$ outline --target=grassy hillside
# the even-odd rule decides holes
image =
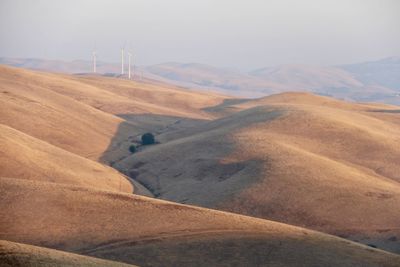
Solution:
[[[111,168],[72,153],[30,136],[4,125],[0,125],[0,145],[1,149],[0,158],[0,176],[5,177],[13,177],[21,179],[36,180],[75,185],[93,187],[106,190],[112,190],[126,192],[133,192],[133,187],[126,177],[115,170]]]
[[[0,66],[0,84],[1,88],[0,109],[0,123],[11,127],[27,134],[74,153],[92,159],[98,159],[107,148],[110,140],[116,132],[122,119],[103,112],[58,93],[53,88],[65,86],[62,78],[48,74],[44,74],[23,70]],[[71,91],[80,86],[78,84],[74,84],[74,86],[68,87]]]
[[[0,102],[0,123],[7,125],[35,137],[85,157],[97,160],[102,157],[103,152],[110,146],[110,140],[118,133],[121,140],[113,140],[116,144],[128,137],[146,131],[140,125],[132,123],[123,123],[125,120],[113,115],[124,114],[156,114],[183,117],[209,119],[210,115],[200,109],[215,105],[223,101],[223,96],[193,92],[157,83],[139,83],[120,79],[100,77],[78,77],[37,72],[3,66],[0,66],[0,85],[1,95]]]
[[[80,255],[34,246],[7,241],[0,240],[0,266],[5,267],[19,267],[42,266],[46,267],[51,266],[69,267],[76,266],[101,267],[132,266],[124,263],[108,261]]]
[[[183,132],[163,144],[151,147],[134,156],[127,158],[115,165],[143,184],[159,198],[231,211],[257,217],[266,218],[311,228],[397,251],[400,247],[397,241],[400,214],[396,209],[400,200],[400,149],[399,145],[400,123],[394,106],[353,104],[307,94],[294,94],[290,93],[234,104],[233,114]]]
[[[0,235],[1,239],[48,247],[115,260],[115,259],[143,266],[204,266],[204,264],[230,266],[234,265],[247,266],[251,265],[266,266],[397,266],[400,262],[400,256],[363,246],[335,237],[283,224],[222,212],[171,203],[133,195],[43,182],[1,178],[0,183],[0,226],[3,230]],[[12,200],[13,205],[4,205]]]

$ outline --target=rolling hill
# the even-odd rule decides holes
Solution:
[[[108,190],[127,192],[132,192],[133,188],[128,179],[115,170],[111,168],[72,153],[30,136],[7,126],[0,124],[0,145],[1,149],[0,158],[0,176],[7,177],[16,177],[20,179],[36,180],[98,188]]]
[[[200,64],[165,63],[146,67],[146,70],[153,75],[152,78],[162,77],[165,81],[188,87],[201,89],[210,88],[228,94],[244,97],[259,97],[276,93],[295,91],[305,91],[337,98],[355,101],[375,101],[387,103],[400,104],[400,99],[397,95],[397,91],[391,87],[386,87],[387,83],[379,82],[382,80],[376,79],[374,83],[369,82],[365,79],[355,73],[356,66],[341,67],[329,66],[285,65],[258,69],[247,73],[244,73],[222,69]],[[395,80],[399,73],[398,68],[392,66],[385,72],[386,68],[382,64],[380,69],[385,73],[386,77],[390,76],[390,80]]]
[[[77,266],[100,267],[107,267],[120,266],[124,267],[133,266],[124,263],[108,261],[80,255],[34,246],[7,241],[0,240],[0,266],[5,267],[43,266],[56,266],[67,267]]]
[[[121,143],[129,137],[134,137],[149,130],[147,125],[142,122],[129,122],[117,116],[124,114],[147,114],[170,116],[177,118],[210,119],[211,115],[201,109],[220,103],[225,97],[215,94],[197,93],[158,83],[145,83],[128,81],[120,79],[102,77],[72,76],[23,70],[4,66],[0,66],[0,123],[8,126],[71,152],[87,158],[107,162],[124,154],[128,150]],[[148,118],[154,120],[157,124],[157,119]]]
[[[60,87],[72,90],[80,87],[80,84],[68,84],[69,81],[55,75],[38,73],[30,71],[0,66],[0,86],[1,90],[0,107],[0,123],[9,126],[27,134],[42,140],[76,154],[92,159],[98,159],[109,145],[109,141],[115,133],[119,125],[123,120],[110,114],[103,112],[88,105],[85,105],[71,98],[60,94],[53,90]]]
[[[280,92],[286,90],[285,86],[277,83],[264,81],[264,80],[254,76],[236,71],[224,69],[196,63],[183,63],[169,62],[146,67],[146,71],[155,79],[163,79],[168,82],[191,88],[202,89],[210,89],[232,95],[246,97],[259,97],[268,94]]]
[[[359,80],[366,84],[376,85],[380,85],[399,91],[400,89],[400,57],[390,57],[379,60],[353,64],[344,65],[338,66],[342,69],[352,74]]]
[[[328,235],[278,223],[232,214],[172,203],[128,194],[43,182],[16,179],[0,178],[0,202],[2,206],[0,210],[0,238],[15,242],[20,242],[83,254],[145,266],[204,266],[205,263],[211,266],[254,265],[263,266],[397,266],[400,262],[400,256],[374,249]],[[3,205],[12,201],[13,205]]]
[[[76,60],[69,62],[64,61],[60,60],[45,60],[37,58],[12,58],[2,57],[0,60],[0,64],[12,66],[26,69],[37,70],[49,72],[62,73],[71,74],[84,73],[88,73],[92,72],[92,62],[83,60]],[[120,64],[116,63],[110,63],[98,61],[97,64],[97,69],[99,73],[120,73]]]
[[[226,210],[247,215],[275,220],[318,230],[399,252],[400,247],[398,242],[400,213],[396,212],[400,199],[400,149],[399,145],[400,121],[396,107],[381,105],[349,103],[304,93],[288,93],[255,100],[243,101],[226,107],[232,114],[168,137],[163,144],[151,147],[113,165],[147,187],[156,197],[173,201]]]
[[[246,74],[235,71],[222,69],[200,64],[165,63],[152,66],[145,68],[151,73],[157,75],[172,81],[184,82],[186,84],[193,84],[202,87],[210,87],[216,89],[222,89],[229,90],[234,93],[248,92],[249,96],[255,97],[250,93],[261,94],[266,94],[277,93],[285,91],[310,91],[328,94],[331,91],[336,94],[345,89],[352,90],[360,88],[364,85],[355,79],[351,74],[339,68],[301,65],[286,65],[255,70]]]

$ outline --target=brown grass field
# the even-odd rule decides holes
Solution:
[[[371,248],[325,234],[274,222],[228,213],[172,203],[134,195],[52,183],[6,178],[1,178],[1,203],[11,203],[2,207],[0,217],[1,239],[24,243],[130,263],[142,266],[204,266],[204,262],[216,266],[229,266],[233,265],[246,266],[252,265],[265,266],[397,266],[400,262],[400,256]]]
[[[15,177],[19,179],[39,180],[51,182],[91,187],[107,190],[111,190],[125,192],[133,192],[133,187],[126,177],[115,170],[111,168],[96,162],[77,155],[25,134],[14,129],[0,124],[0,146],[2,149],[0,155],[0,176],[5,177]]]

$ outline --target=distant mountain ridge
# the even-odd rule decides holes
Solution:
[[[59,60],[47,60],[35,58],[10,58],[4,57],[0,59],[0,64],[29,69],[36,70],[51,72],[71,74],[84,73],[88,73],[92,72],[93,66],[91,61],[81,60],[65,61]],[[99,61],[97,63],[97,71],[101,74],[120,71],[120,65],[115,63],[110,63]]]
[[[185,63],[171,62],[141,67],[134,67],[134,77],[145,77],[191,88],[212,90],[227,94],[243,97],[260,97],[276,93],[291,91],[307,91],[322,95],[335,97],[341,99],[356,101],[377,102],[400,105],[400,57],[392,57],[379,60],[348,65],[332,66],[286,65],[258,69],[247,73],[196,63]],[[92,69],[91,61],[77,60],[69,62],[54,60],[0,58],[0,63],[13,66],[38,70],[72,74],[83,73],[90,73]],[[98,73],[103,75],[118,74],[120,70],[120,63],[98,62],[97,69]]]
[[[366,62],[357,64],[343,65],[339,67],[353,74],[359,80],[366,84],[378,84],[395,90],[400,91],[400,57],[390,57],[381,60],[375,61]]]

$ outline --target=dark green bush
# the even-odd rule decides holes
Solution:
[[[131,145],[129,148],[129,150],[131,153],[135,153],[137,149],[135,145]]]
[[[148,145],[153,144],[155,143],[155,139],[153,134],[151,133],[146,133],[144,134],[143,134],[141,138],[143,146],[144,145]]]

